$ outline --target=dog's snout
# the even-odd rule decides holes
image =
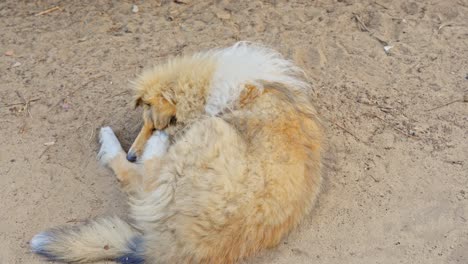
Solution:
[[[130,151],[129,153],[128,151],[127,157],[126,155],[127,160],[131,162],[135,162],[137,160],[137,156],[136,153]]]

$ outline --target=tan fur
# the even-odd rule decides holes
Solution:
[[[322,134],[316,113],[305,92],[277,83],[259,81],[256,85],[246,85],[235,107],[217,116],[207,116],[204,110],[215,65],[209,58],[195,56],[177,59],[143,74],[136,82],[136,105],[143,105],[143,128],[132,146],[131,150],[140,155],[153,129],[166,129],[173,137],[167,154],[144,161],[142,166],[127,161],[123,152],[108,163],[130,196],[130,216],[134,221],[136,229],[143,233],[145,263],[234,263],[263,249],[276,246],[285,235],[298,224],[311,208],[320,188]],[[174,115],[177,119],[177,124],[168,124]]]
[[[185,76],[185,61],[181,60],[180,68],[173,64],[170,71],[151,75],[146,75],[138,81],[137,92],[139,98],[161,97],[168,93],[176,108],[177,121],[190,125],[178,139],[162,162],[163,170],[146,176],[163,185],[170,185],[166,199],[170,200],[164,205],[165,216],[158,222],[141,221],[142,229],[151,229],[146,255],[155,263],[232,263],[261,249],[277,245],[283,236],[295,226],[309,210],[320,186],[320,153],[322,136],[315,112],[305,94],[291,91],[277,83],[264,83],[263,93],[249,84],[241,97],[239,108],[219,117],[204,117],[202,108],[207,88],[199,85],[201,79],[208,79],[209,71],[202,71],[192,83],[191,76]],[[177,105],[179,101],[198,102],[193,105],[189,103],[180,109]],[[154,81],[159,78],[176,86],[166,86]],[[185,95],[187,87],[199,91],[194,94]],[[148,102],[154,108],[161,109],[161,105]],[[138,207],[134,218],[138,221]],[[120,170],[114,166],[117,175]],[[196,98],[184,98],[189,95]],[[168,186],[158,186],[163,189]]]

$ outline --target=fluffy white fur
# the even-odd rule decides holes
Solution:
[[[141,160],[144,161],[157,157],[161,157],[166,153],[169,146],[170,140],[169,142],[169,137],[166,132],[160,131],[156,131],[149,139],[146,144],[145,147]]]
[[[100,151],[98,153],[98,160],[100,160],[103,165],[107,165],[109,161],[116,157],[119,153],[123,153],[123,150],[119,141],[110,127],[102,127],[100,131],[99,138],[101,145]]]
[[[214,58],[217,64],[216,69],[211,84],[211,89],[205,109],[206,113],[212,116],[216,115],[231,107],[239,97],[246,84],[250,84],[260,88],[263,86],[258,81],[278,83],[289,86],[292,89],[308,89],[309,85],[298,77],[303,76],[303,71],[291,62],[285,59],[276,51],[257,44],[246,42],[239,42],[232,46],[224,49],[212,51],[201,55]]]

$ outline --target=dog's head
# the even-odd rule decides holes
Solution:
[[[143,126],[127,154],[127,159],[132,162],[136,161],[138,157],[142,154],[145,144],[154,131],[155,130],[163,130],[171,124],[175,124],[177,122],[176,111],[176,105],[161,95],[148,96],[143,94],[135,96],[134,103],[135,108],[142,107],[143,109]]]
[[[147,141],[152,134],[154,130],[164,130],[169,127],[174,128],[174,131],[183,126],[204,113],[204,105],[214,66],[213,62],[205,58],[193,57],[184,57],[171,60],[169,63],[158,66],[142,74],[134,83],[136,93],[134,100],[135,107],[142,107],[144,124],[139,134],[132,145],[127,155],[127,160],[134,162],[141,155]]]
[[[144,126],[152,127],[152,129],[158,130],[162,130],[166,128],[170,123],[176,121],[176,108],[175,104],[162,96],[156,96],[158,95],[147,98],[144,98],[140,96],[136,98],[134,103],[135,109],[142,105],[143,109],[143,114]]]

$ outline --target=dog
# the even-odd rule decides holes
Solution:
[[[308,95],[311,89],[305,78],[302,70],[273,50],[257,44],[240,42],[230,47],[202,52],[172,59],[143,73],[135,82],[135,106],[143,107],[143,126],[127,155],[110,127],[101,128],[99,160],[114,172],[124,192],[128,194],[130,207],[129,222],[114,216],[94,220],[79,226],[54,228],[35,235],[30,242],[32,251],[51,260],[66,262],[90,262],[102,260],[114,260],[119,263],[235,263],[263,249],[274,247],[296,226],[311,209],[321,186],[321,156],[323,144],[322,126]]]

